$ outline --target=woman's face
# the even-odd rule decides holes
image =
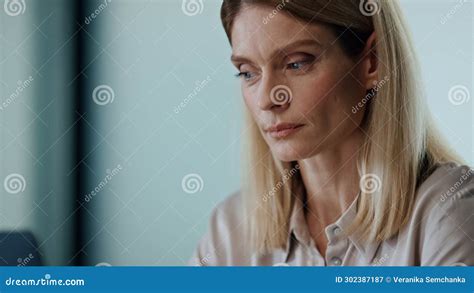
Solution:
[[[344,53],[332,31],[321,25],[308,25],[283,12],[273,13],[273,8],[253,5],[244,7],[234,21],[231,33],[233,52],[232,61],[241,74],[242,90],[245,103],[273,154],[282,161],[294,161],[311,157],[339,143],[355,133],[363,118],[363,109],[353,113],[353,109],[365,96],[368,84],[374,82],[366,80],[364,70],[366,63],[353,60]]]

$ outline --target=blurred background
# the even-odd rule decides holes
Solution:
[[[239,157],[242,111],[239,81],[233,76],[236,72],[229,60],[231,51],[219,18],[220,0],[0,0],[0,196],[0,242],[15,232],[31,232],[37,243],[22,234],[19,239],[38,249],[37,256],[27,251],[11,260],[0,254],[0,265],[21,265],[29,258],[39,258],[47,265],[184,265],[207,228],[208,218],[215,204],[239,188]],[[471,98],[473,86],[473,6],[471,0],[402,0],[402,6],[412,30],[423,73],[423,82],[431,110],[445,136],[470,165],[474,165],[473,140],[473,121],[474,103]]]

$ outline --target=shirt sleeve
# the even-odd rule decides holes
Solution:
[[[205,247],[208,242],[203,236],[198,246],[194,251],[191,257],[188,261],[188,266],[205,266],[209,265],[208,260],[208,259],[212,259],[214,258],[206,253],[207,249]]]
[[[239,192],[236,192],[217,205],[212,212],[209,222],[207,232],[200,240],[190,259],[188,261],[188,265],[195,266],[219,266],[240,265],[245,263],[248,259],[246,244],[243,240],[243,226],[242,205]]]
[[[218,223],[217,216],[217,210],[214,210],[211,217],[207,232],[200,240],[191,257],[188,261],[188,266],[214,266],[222,264],[222,259],[218,257],[217,247],[219,240],[217,239],[218,231],[217,227]]]
[[[447,192],[438,197],[438,202],[434,204],[425,224],[425,238],[421,255],[421,265],[426,266],[474,266],[474,179],[473,181],[474,174],[471,174],[466,184],[453,185],[450,190],[456,189],[452,192]]]

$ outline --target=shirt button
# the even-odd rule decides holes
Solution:
[[[342,260],[338,257],[332,257],[334,258],[330,258],[332,259],[330,260],[332,264],[336,266],[340,266],[342,264]]]
[[[333,233],[334,235],[338,235],[341,231],[341,229],[337,226],[333,228]]]

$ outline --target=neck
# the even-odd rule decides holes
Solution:
[[[349,207],[357,195],[359,190],[359,176],[357,170],[357,160],[359,151],[363,144],[363,134],[359,131],[354,131],[350,136],[341,143],[336,146],[330,147],[326,150],[312,157],[299,161],[301,175],[307,195],[306,200],[306,208],[312,214],[320,215],[330,222],[337,219],[340,214]],[[330,212],[321,212],[323,211],[332,211]],[[324,221],[325,219],[319,219]]]

